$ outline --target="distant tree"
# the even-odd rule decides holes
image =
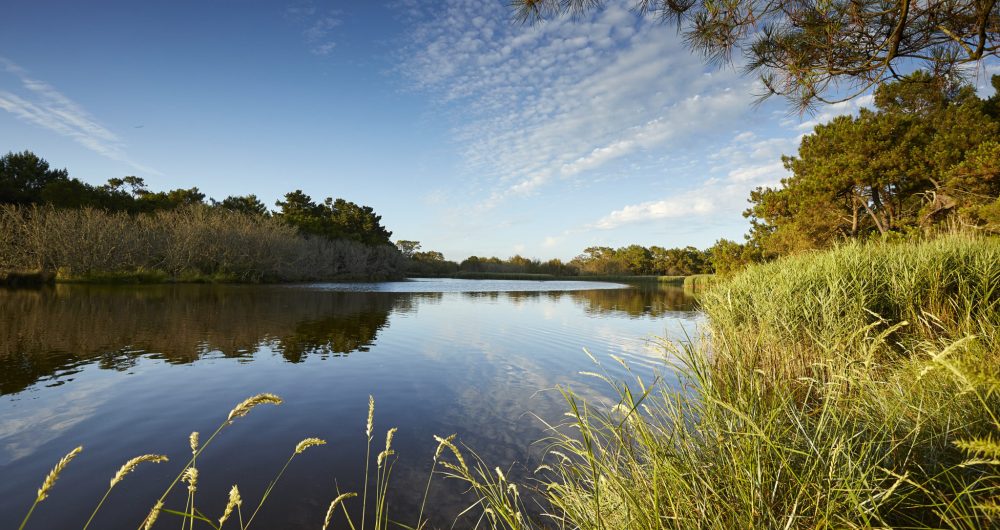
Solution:
[[[421,248],[421,244],[417,241],[407,240],[396,240],[395,245],[406,258],[412,258],[414,254]]]
[[[270,216],[270,211],[266,205],[253,194],[243,196],[229,196],[219,203],[215,204],[218,207],[228,210],[253,215],[257,215],[266,217]]]
[[[445,257],[441,252],[435,251],[426,251],[422,252],[417,252],[412,255],[412,259],[416,261],[429,262],[445,262]]]
[[[764,257],[758,248],[749,243],[742,244],[726,239],[720,239],[707,250],[713,271],[718,274],[727,274],[741,270],[751,264],[764,261]]]
[[[348,239],[371,245],[390,244],[391,233],[380,224],[381,216],[377,215],[371,207],[363,206],[341,199],[327,198],[322,204],[318,204],[300,190],[285,194],[285,200],[276,203],[280,209],[279,216],[284,220],[305,234],[322,236],[332,239]]]
[[[712,62],[728,62],[735,52],[746,57],[746,71],[758,74],[768,93],[784,96],[803,109],[815,103],[854,97],[875,86],[900,77],[916,63],[927,69],[936,80],[960,78],[972,74],[976,69],[967,67],[1000,54],[1000,3],[996,0],[963,0],[916,2],[909,0],[828,0],[823,2],[734,0],[637,0],[635,4],[639,14],[650,13],[665,21],[675,23],[691,47]],[[516,20],[533,21],[556,13],[585,11],[604,5],[603,0],[513,0]]]
[[[51,169],[48,162],[29,151],[24,151],[19,153],[9,152],[0,159],[0,203],[17,204],[25,205],[42,202],[42,192],[47,186],[58,183],[64,185],[69,181],[68,172],[64,169],[59,170]]]

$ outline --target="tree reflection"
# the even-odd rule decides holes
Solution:
[[[72,373],[82,364],[94,363],[107,370],[129,370],[140,356],[152,356],[177,364],[193,362],[210,354],[250,360],[264,346],[292,362],[300,362],[310,355],[341,356],[368,349],[375,341],[378,333],[388,325],[391,312],[413,312],[418,299],[440,299],[440,293],[337,292],[278,286],[202,286],[196,285],[113,287],[60,285],[42,290],[0,290],[0,395],[18,392],[41,380],[61,378]]]
[[[641,283],[633,285],[631,289],[576,291],[567,293],[578,304],[584,307],[585,311],[592,314],[625,314],[631,317],[660,317],[674,313],[695,311],[697,308],[696,299],[682,288],[674,285]]]

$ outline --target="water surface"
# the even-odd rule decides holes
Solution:
[[[595,369],[583,349],[591,351],[615,378],[625,372],[609,355],[623,357],[639,374],[661,369],[662,350],[651,338],[679,339],[694,330],[698,317],[693,301],[680,288],[573,282],[477,280],[425,280],[405,282],[271,286],[60,286],[42,290],[0,290],[0,477],[0,528],[16,527],[52,464],[77,444],[85,447],[32,518],[31,528],[81,527],[119,465],[132,456],[150,452],[170,455],[171,463],[141,467],[115,490],[92,528],[134,528],[188,456],[188,435],[193,429],[208,435],[241,399],[260,392],[275,392],[287,401],[281,407],[261,407],[227,428],[200,460],[199,504],[216,517],[233,482],[253,504],[299,440],[314,435],[330,442],[297,457],[253,525],[258,528],[318,528],[335,491],[360,491],[365,449],[364,427],[369,393],[377,400],[375,446],[381,449],[387,427],[398,427],[391,499],[394,518],[413,522],[435,445],[433,434],[453,434],[496,466],[516,463],[511,472],[522,475],[537,466],[538,447],[531,444],[546,434],[535,416],[557,421],[565,407],[555,386],[570,386],[597,398],[604,390],[579,371]],[[448,527],[464,501],[457,485],[438,481],[431,491],[435,525]],[[178,523],[165,518],[162,528]]]

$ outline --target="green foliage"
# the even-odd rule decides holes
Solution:
[[[300,190],[285,194],[284,200],[276,203],[280,210],[277,216],[306,235],[321,236],[330,239],[347,239],[371,245],[391,245],[390,237],[392,233],[380,224],[381,216],[376,214],[370,206],[361,206],[343,199],[326,198],[323,203],[317,204],[307,195]]]
[[[540,523],[517,519],[497,525],[502,528],[545,528],[546,521],[559,521],[559,528],[628,530],[766,528],[995,528],[1000,489],[997,461],[1000,405],[1000,348],[1000,240],[952,237],[924,243],[846,245],[829,252],[808,254],[749,269],[713,287],[703,299],[711,330],[704,338],[679,344],[666,343],[671,374],[680,377],[680,385],[667,385],[660,380],[615,381],[594,357],[597,370],[587,374],[610,386],[617,402],[588,401],[584,393],[562,388],[568,409],[566,421],[552,426],[545,458],[536,473],[547,517]],[[470,466],[452,462],[450,469],[479,495],[482,514],[523,513],[523,501],[511,495],[501,495],[480,470],[490,468],[480,462]],[[613,358],[628,371],[625,359]]]
[[[572,263],[567,264],[558,259],[553,259],[543,262],[537,259],[531,259],[519,255],[515,255],[505,260],[495,257],[487,257],[471,256],[462,261],[459,265],[459,271],[463,273],[484,274],[482,273],[495,274],[545,275],[560,276],[575,276],[578,272]]]
[[[401,240],[396,242],[396,246],[407,261],[406,273],[411,276],[445,276],[453,274],[459,270],[458,263],[446,260],[441,252],[435,251],[418,251],[422,247],[418,241]]]
[[[849,99],[899,77],[898,73],[918,64],[931,72],[927,77],[939,85],[976,75],[983,60],[1000,55],[1000,3],[992,1],[962,0],[916,4],[908,0],[829,0],[805,4],[788,0],[757,2],[750,0],[731,0],[724,2],[713,0],[634,0],[635,10],[641,15],[651,14],[665,22],[674,23],[689,45],[711,62],[729,62],[734,53],[745,58],[745,70],[758,74],[768,94],[781,94],[803,110],[819,102],[829,102],[831,96]],[[515,18],[523,22],[567,12],[577,14],[605,5],[605,0],[514,0]]]
[[[751,193],[751,207],[745,214],[752,221],[751,241],[767,255],[784,255],[804,250],[826,248],[843,239],[932,230],[936,227],[960,224],[993,231],[991,206],[1000,196],[1000,169],[995,139],[1000,135],[1000,123],[989,111],[994,101],[981,101],[967,85],[942,84],[926,73],[917,72],[899,81],[883,86],[875,93],[876,111],[862,110],[857,117],[841,116],[824,125],[817,126],[814,133],[803,138],[796,157],[784,157],[785,167],[793,173],[777,188],[759,188]]]
[[[668,249],[657,246],[646,248],[639,245],[632,245],[616,249],[609,247],[588,247],[583,253],[572,260],[569,264],[579,269],[580,274],[593,275],[628,275],[685,276],[693,274],[711,273],[713,270],[709,251],[702,251],[693,247],[675,248]]]
[[[250,215],[255,215],[267,217],[271,215],[270,211],[264,203],[258,199],[256,195],[251,194],[244,196],[230,196],[218,203],[213,202],[213,204],[221,208]]]

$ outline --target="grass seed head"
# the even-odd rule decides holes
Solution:
[[[454,437],[454,435],[447,438],[443,438],[436,435],[434,437],[439,443],[439,448],[442,446],[448,448],[453,454],[460,464],[462,470],[468,471],[468,468],[464,459],[457,447],[451,441]]]
[[[146,462],[159,463],[169,461],[166,455],[146,454],[131,459],[121,466],[110,482],[110,487],[114,487],[118,483],[128,474],[132,472],[139,464]]]
[[[228,416],[227,421],[231,422],[236,419],[245,416],[255,407],[262,404],[269,404],[280,405],[284,401],[279,397],[273,394],[267,393],[262,393],[248,398],[232,409]]]
[[[322,528],[323,530],[327,530],[331,521],[334,512],[337,506],[345,500],[349,498],[355,497],[358,495],[353,492],[349,492],[340,495],[333,500],[330,505],[326,514],[323,527]]]
[[[195,492],[197,488],[198,472],[197,468],[193,467],[188,467],[184,472],[182,477],[182,481],[188,483],[188,488],[191,493]]]
[[[199,432],[195,431],[190,434],[189,439],[190,446],[191,448],[192,454],[196,454],[198,450],[199,444]]]
[[[375,405],[373,396],[371,394],[369,397],[369,406],[366,427],[366,435],[370,438],[372,434],[373,430],[374,404]]]
[[[46,477],[42,485],[37,492],[36,503],[45,499],[61,473],[64,469],[82,450],[82,446],[78,446],[63,457],[50,472]]]
[[[143,530],[150,530],[157,519],[163,506],[163,501],[161,500],[156,503],[147,516],[146,520],[144,521]]]
[[[300,454],[310,447],[314,446],[323,445],[327,443],[326,441],[315,437],[310,437],[312,438],[307,438],[298,443],[295,449],[295,454]]]
[[[434,439],[439,442],[434,455],[434,461],[436,462],[440,456],[441,452],[445,449],[447,443],[451,443],[456,436],[456,434],[453,434],[445,438],[435,435]]]
[[[242,500],[237,486],[234,484],[229,493],[229,499],[223,514],[219,520],[219,527],[221,527],[230,516],[235,508],[242,505]]]

